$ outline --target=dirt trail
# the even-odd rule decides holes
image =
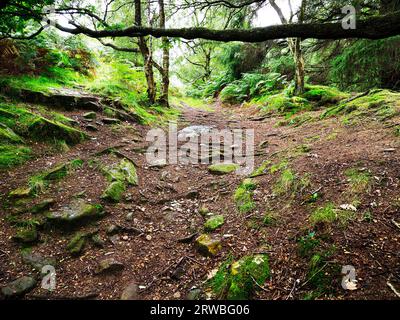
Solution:
[[[311,185],[294,195],[277,196],[271,191],[278,174],[263,175],[257,178],[258,186],[254,195],[256,209],[249,214],[238,214],[232,195],[244,177],[233,174],[216,176],[209,173],[206,165],[168,165],[162,168],[150,168],[143,153],[148,145],[145,138],[148,127],[131,123],[119,128],[95,123],[99,130],[91,133],[92,139],[72,148],[68,152],[57,154],[36,148],[37,158],[17,168],[0,173],[0,193],[4,198],[10,191],[25,184],[28,177],[56,164],[77,158],[84,160],[85,164],[58,183],[51,184],[46,193],[33,200],[37,202],[49,197],[57,200],[50,210],[57,211],[79,193],[87,202],[103,204],[107,214],[101,219],[79,230],[97,230],[105,245],[99,248],[88,242],[81,256],[73,257],[65,249],[74,232],[48,228],[40,231],[40,242],[32,247],[32,252],[57,259],[57,288],[51,293],[38,287],[26,295],[26,299],[68,297],[90,297],[98,299],[119,299],[124,289],[133,281],[138,285],[136,297],[140,299],[185,299],[193,287],[200,288],[210,272],[231,254],[236,258],[255,253],[269,253],[272,277],[255,295],[255,299],[287,299],[292,290],[295,280],[299,279],[304,286],[294,292],[294,298],[298,299],[311,289],[306,284],[309,260],[298,254],[298,241],[310,228],[308,218],[313,208],[326,202],[345,203],[346,179],[342,172],[354,165],[368,167],[376,178],[372,189],[361,197],[361,210],[367,210],[373,201],[373,222],[367,223],[359,219],[351,222],[347,228],[339,227],[329,230],[330,236],[325,247],[335,245],[336,249],[330,261],[340,266],[355,265],[359,279],[359,289],[351,292],[342,290],[339,283],[331,296],[339,299],[370,298],[396,298],[386,284],[388,277],[399,273],[399,232],[391,221],[400,218],[399,210],[392,207],[392,200],[400,196],[398,190],[400,174],[398,155],[399,141],[394,141],[389,131],[373,124],[355,128],[342,128],[336,119],[325,121],[323,125],[313,124],[297,128],[287,127],[275,127],[276,118],[248,120],[254,117],[250,109],[227,109],[217,105],[215,113],[186,107],[179,121],[179,129],[191,125],[205,125],[220,128],[255,128],[256,166],[268,159],[276,163],[285,158],[290,159],[290,165],[299,176],[310,175]],[[95,154],[113,145],[137,165],[139,185],[128,189],[121,203],[111,204],[99,199],[107,184],[103,175],[90,161],[95,158],[108,164],[119,160],[109,155],[96,157]],[[11,240],[14,231],[5,218],[12,208],[2,208],[0,224],[0,287],[23,275],[36,274],[21,259],[20,246]],[[193,243],[179,241],[202,230],[205,219],[198,212],[205,205],[212,213],[224,215],[226,223],[213,233],[222,237],[222,250],[214,257],[206,258],[199,254]],[[123,270],[109,274],[96,275],[95,271],[98,261],[111,257],[122,263]],[[303,199],[314,190],[322,190],[323,198],[311,206],[304,204]],[[262,223],[265,212],[272,210],[278,215],[277,223],[267,226]],[[83,112],[64,112],[84,127]],[[296,147],[308,144],[311,150],[295,153]],[[395,152],[385,153],[381,151],[388,147],[397,148]],[[109,232],[112,225],[120,226],[115,232]],[[327,139],[333,132],[338,136],[333,140]],[[97,119],[104,117],[98,112]]]

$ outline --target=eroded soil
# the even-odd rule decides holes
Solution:
[[[142,151],[149,147],[145,139],[148,127],[128,122],[120,128],[93,123],[100,130],[89,133],[92,139],[76,146],[63,153],[55,153],[37,145],[34,149],[37,155],[35,159],[19,167],[0,173],[0,192],[3,204],[0,222],[0,287],[23,275],[37,275],[21,258],[21,246],[11,239],[15,231],[5,218],[15,207],[6,205],[8,193],[25,184],[29,177],[56,164],[79,158],[85,161],[84,165],[34,199],[33,204],[48,197],[57,200],[50,210],[55,212],[79,193],[87,202],[104,204],[106,215],[102,219],[80,228],[80,230],[97,230],[105,242],[102,249],[87,243],[82,255],[74,257],[67,252],[66,246],[76,230],[66,231],[48,227],[40,231],[40,242],[31,248],[32,252],[57,259],[57,287],[50,293],[39,286],[26,295],[25,299],[50,298],[74,298],[119,299],[124,288],[133,281],[139,285],[138,299],[185,299],[192,287],[202,287],[209,273],[232,255],[236,258],[255,253],[268,253],[272,276],[254,295],[254,299],[301,299],[314,290],[307,281],[310,259],[299,254],[299,239],[313,231],[322,236],[321,250],[335,248],[328,262],[340,268],[349,264],[355,267],[358,282],[356,291],[344,291],[340,284],[340,269],[337,281],[332,282],[333,290],[319,295],[320,299],[396,299],[396,295],[387,285],[388,278],[395,282],[400,272],[400,230],[392,221],[400,221],[400,166],[399,160],[400,140],[393,135],[393,131],[379,123],[368,121],[347,127],[335,118],[296,127],[276,127],[277,118],[256,119],[253,109],[227,108],[216,105],[214,113],[185,107],[178,123],[180,128],[192,125],[207,125],[222,129],[251,128],[255,129],[256,167],[269,158],[274,164],[288,158],[289,165],[298,177],[308,176],[310,183],[302,190],[276,196],[272,190],[280,172],[254,178],[259,183],[254,196],[256,209],[250,213],[239,214],[233,200],[233,194],[244,177],[234,174],[218,176],[209,173],[206,165],[168,165],[162,168],[150,168]],[[97,152],[113,146],[136,163],[140,185],[128,189],[123,200],[116,205],[99,199],[107,183],[93,159],[103,163],[117,162],[117,158],[110,155],[95,156]],[[313,211],[328,202],[338,205],[351,203],[353,199],[344,170],[355,167],[370,170],[372,178],[370,188],[356,197],[359,201],[355,218],[345,225],[336,224],[312,227],[308,218]],[[222,236],[222,251],[214,257],[202,257],[192,243],[177,241],[202,230],[205,219],[197,212],[202,206],[225,217],[225,224],[213,233]],[[98,261],[107,257],[113,257],[124,265],[124,270],[108,275],[95,275],[94,270]],[[120,225],[128,228],[111,237],[105,233],[109,225]],[[273,225],[263,225],[262,220],[267,211],[273,211],[277,218]],[[84,126],[83,111],[64,112]],[[309,204],[304,199],[315,191],[322,195],[315,203]],[[307,145],[307,150],[299,152],[297,146]],[[368,211],[372,217],[367,221],[363,216]],[[130,232],[128,227],[133,227],[141,232]],[[96,118],[100,119],[104,116],[99,113]],[[297,278],[301,282],[294,287]]]

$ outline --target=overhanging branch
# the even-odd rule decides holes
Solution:
[[[296,38],[333,39],[356,38],[377,39],[384,38],[400,34],[400,12],[388,15],[370,18],[357,22],[357,28],[347,30],[343,29],[341,23],[318,23],[296,24],[287,24],[242,30],[238,29],[216,30],[204,28],[177,28],[165,29],[148,27],[134,26],[124,29],[108,30],[93,30],[83,26],[77,25],[73,28],[69,28],[56,23],[55,25],[59,30],[73,34],[84,34],[93,38],[120,37],[141,37],[145,36],[181,38],[188,39],[195,39],[199,38],[209,40],[225,42],[233,41],[250,42],[260,42],[277,39],[288,38]]]

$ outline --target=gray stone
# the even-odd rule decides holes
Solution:
[[[10,283],[1,289],[2,294],[6,297],[17,297],[23,295],[28,292],[32,290],[36,285],[37,283],[35,279],[31,277],[25,276],[23,276]]]
[[[121,300],[139,300],[138,289],[139,291],[138,285],[134,281],[130,283],[129,283],[127,287],[126,287],[121,295]]]
[[[124,265],[120,262],[116,260],[113,258],[106,258],[108,259],[101,260],[98,264],[95,270],[95,274],[113,273],[116,272],[121,271],[124,269]]]
[[[47,219],[52,222],[67,223],[72,223],[92,218],[96,218],[100,217],[104,215],[104,211],[102,205],[95,205],[86,203],[83,199],[75,199],[68,205],[64,207],[61,211],[49,213],[47,216]]]
[[[24,263],[31,265],[36,271],[41,272],[42,268],[47,265],[50,265],[54,267],[56,266],[56,262],[55,258],[49,257],[43,257],[42,255],[33,253],[22,252],[21,256]]]

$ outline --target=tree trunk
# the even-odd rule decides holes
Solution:
[[[159,100],[160,104],[166,107],[169,107],[169,50],[169,41],[167,37],[162,37],[162,49],[163,53],[162,64],[162,68],[161,77],[162,75],[161,95]],[[164,0],[159,0],[158,3],[159,3],[160,17],[160,28],[165,28],[165,15]]]
[[[147,44],[146,37],[139,37],[138,42],[139,48],[143,58],[144,64],[144,71],[146,79],[147,85],[147,93],[148,99],[150,104],[154,104],[156,99],[156,87],[154,77],[152,58],[151,51]],[[135,26],[142,26],[141,0],[135,0]]]
[[[293,56],[295,67],[295,95],[300,95],[304,93],[305,87],[305,66],[303,54],[301,44],[301,38],[289,38],[288,41],[289,48]],[[276,3],[275,0],[270,0],[271,5],[277,13],[280,19],[282,24],[287,24],[289,23],[283,14],[282,10],[280,8]],[[303,0],[301,6],[299,18],[299,22],[302,23],[304,19],[304,15],[305,1]]]
[[[305,87],[305,66],[304,59],[301,46],[301,39],[296,37],[293,41],[294,45],[294,49],[293,53],[295,65],[295,95],[301,95],[304,93]]]

